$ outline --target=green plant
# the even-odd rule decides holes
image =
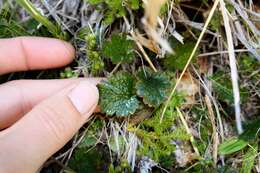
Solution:
[[[217,11],[213,16],[211,21],[210,22],[209,26],[212,30],[217,31],[219,31],[221,27],[221,21],[222,15],[221,17],[221,12]]]
[[[246,54],[242,54],[238,61],[238,68],[241,74],[241,75],[245,76],[249,76],[252,82],[253,83],[257,83],[258,80],[260,76],[260,73],[258,72],[257,72],[259,68],[260,64],[260,62],[256,60],[256,59],[251,56]],[[257,85],[260,86],[260,84]],[[252,75],[253,74],[255,75]]]
[[[110,164],[108,171],[108,173],[118,173],[127,172],[131,172],[131,168],[127,161],[128,160],[124,160],[120,162],[120,165],[116,166],[115,166],[112,164]]]
[[[51,21],[39,12],[29,0],[17,0],[16,2],[20,5],[36,20],[47,28],[48,28],[49,32],[53,34],[53,36],[57,37],[58,38],[66,40],[67,35],[65,34],[67,33],[62,32],[61,27],[57,24],[52,23]]]
[[[141,139],[142,145],[139,149],[139,154],[142,156],[147,156],[155,161],[164,165],[170,166],[173,161],[170,156],[175,150],[175,146],[173,143],[174,140],[187,141],[190,137],[182,126],[177,126],[176,120],[178,116],[175,110],[176,103],[181,102],[179,97],[174,97],[172,102],[168,109],[162,122],[160,124],[161,109],[157,110],[154,116],[150,118],[145,120],[141,123],[139,127],[128,126],[128,130],[135,132],[137,136]]]
[[[232,34],[238,70],[241,100],[241,112],[244,123],[244,133],[237,136],[233,134],[217,148],[218,141],[223,139],[223,129],[234,129],[233,93],[228,64],[228,53],[220,51],[230,49],[227,43],[225,30],[229,25],[223,23],[222,8],[217,8],[217,1],[207,0],[102,0],[60,1],[0,0],[0,37],[4,38],[29,35],[34,36],[69,39],[75,48],[76,54],[75,61],[66,68],[59,69],[12,73],[1,76],[0,81],[5,82],[18,79],[49,79],[79,77],[79,75],[86,77],[100,77],[105,79],[98,86],[100,93],[100,112],[96,113],[78,132],[74,137],[63,149],[55,154],[59,160],[50,159],[43,167],[42,172],[63,172],[76,172],[80,173],[91,172],[99,173],[103,172],[116,173],[144,172],[143,165],[149,162],[153,165],[147,168],[147,172],[164,172],[164,168],[171,172],[190,172],[194,173],[209,172],[229,173],[238,172],[245,173],[256,172],[259,150],[259,131],[260,122],[256,120],[252,123],[246,124],[249,119],[254,119],[259,113],[260,80],[259,62],[250,54],[258,51],[257,29],[259,28],[257,12],[256,0],[239,4],[225,2]],[[191,64],[189,59],[197,39],[203,36],[203,40],[198,41],[199,48],[208,57],[200,57],[199,63],[195,64],[197,52]],[[169,37],[170,47],[175,51],[174,55],[167,54],[161,58],[165,54],[164,45]],[[208,93],[206,84],[213,93],[209,96],[209,100],[203,99]],[[178,81],[178,86],[175,90],[173,84],[180,76],[184,77]],[[173,96],[165,103],[170,88]],[[207,15],[214,13],[213,18],[206,21]],[[242,37],[238,33],[239,27],[243,29]],[[240,9],[249,15],[243,16]],[[213,76],[205,76],[213,71]],[[224,155],[224,167],[222,163],[222,155]],[[184,45],[177,42],[183,39]],[[184,70],[185,65],[192,65]],[[189,73],[190,81],[185,75]],[[208,27],[201,25],[209,23]],[[50,47],[49,51],[56,51]],[[153,69],[147,68],[149,64]],[[208,83],[206,77],[210,79]]]
[[[132,75],[126,72],[120,72],[115,75],[106,81],[99,85],[100,97],[100,106],[103,112],[107,114],[108,115],[127,116],[134,113],[137,109],[139,106],[139,102],[135,94],[135,80]]]
[[[72,157],[69,162],[69,168],[78,173],[88,173],[86,172],[95,173],[104,173],[107,169],[109,162],[107,155],[108,154],[106,150],[102,150],[100,149],[94,148],[88,152],[87,152],[85,148],[77,148],[74,153]],[[107,165],[103,164],[106,163],[107,163]]]
[[[199,154],[200,152],[202,156],[203,155],[207,152],[208,145],[210,145],[209,141],[211,141],[212,127],[212,125],[209,118],[208,117],[208,109],[205,107],[194,106],[193,108],[192,106],[191,112],[194,118],[193,121],[198,122],[199,122],[200,125],[199,126],[200,135],[199,139],[196,140],[196,145],[199,151]],[[211,157],[210,159],[212,159]]]
[[[139,97],[138,99],[137,95],[143,98],[144,103],[152,107],[158,107],[163,101],[167,95],[167,90],[170,86],[171,83],[166,75],[160,72],[152,72],[149,68],[145,67],[144,69],[140,69],[137,74],[137,79],[129,73],[125,72],[119,72],[105,81],[99,85],[100,97],[100,106],[102,111],[108,115],[125,116],[131,115],[135,113],[138,108],[140,104]]]
[[[105,15],[104,22],[106,24],[110,24],[117,18],[118,18],[122,17],[126,15],[126,10],[125,8],[127,7],[133,10],[135,10],[139,9],[140,5],[140,1],[138,0],[87,0],[90,4],[95,5],[104,5],[105,7]]]
[[[164,59],[164,65],[166,69],[174,71],[177,70],[183,70],[183,69],[185,66],[195,45],[195,43],[191,41],[186,41],[186,43],[182,44],[178,42],[174,41],[173,42],[172,44],[175,52],[174,54],[167,54],[165,58]],[[198,54],[198,51],[195,53]],[[193,56],[196,57],[196,56],[197,55]]]
[[[108,160],[107,153],[109,152],[105,149],[107,148],[98,149],[98,140],[100,137],[103,125],[104,125],[104,121],[97,119],[95,119],[89,123],[88,127],[87,127],[82,134],[85,135],[76,149],[69,162],[69,168],[73,169],[73,171],[77,171],[78,173],[93,172],[101,173],[105,171],[106,167],[108,167],[108,165],[104,166],[104,162],[109,164],[107,160]]]
[[[235,152],[239,151],[246,147],[248,144],[248,142],[238,138],[233,138],[231,139],[230,139],[226,141],[219,146],[219,153],[223,155],[231,154]]]
[[[137,95],[143,98],[144,103],[152,107],[157,107],[161,104],[163,103],[167,96],[167,91],[171,86],[171,84],[168,78],[168,76],[160,72],[156,73],[151,70],[147,68],[143,69],[144,68],[140,68],[137,74],[137,77],[138,81],[136,85],[137,91]]]
[[[89,34],[85,36],[85,39],[87,44],[86,48],[86,52],[88,56],[88,59],[90,63],[91,69],[91,73],[95,75],[101,72],[101,71],[104,67],[104,63],[99,52],[96,39],[97,39],[95,34]]]
[[[245,132],[238,137],[230,139],[223,143],[219,146],[219,153],[223,155],[233,154],[233,153],[241,151],[246,149],[247,147],[247,150],[244,156],[243,157],[243,161],[242,166],[240,172],[243,173],[250,173],[252,170],[254,165],[254,161],[258,153],[258,146],[259,136],[258,132],[260,128],[260,121],[256,122],[258,123],[254,123],[250,125],[259,125],[257,126],[252,126],[247,129],[246,130]]]
[[[0,10],[0,38],[14,37],[19,36],[30,35],[26,30],[25,28],[20,25],[13,19],[13,15],[12,15],[10,10],[8,6],[7,6]]]
[[[110,58],[111,60],[114,64],[121,63],[127,63],[131,62],[134,58],[134,43],[132,40],[128,40],[126,35],[118,34],[113,34],[110,41],[106,41],[103,46],[103,53],[106,58]]]
[[[67,78],[78,77],[78,75],[75,71],[71,71],[73,70],[69,67],[67,67],[61,72],[60,73],[60,77],[63,78]]]
[[[103,126],[104,121],[103,123],[101,120],[97,119],[93,121],[92,121],[88,127],[85,131],[84,137],[80,143],[78,147],[80,148],[84,148],[84,149],[88,150],[88,148],[92,147],[98,143],[98,139],[100,138],[99,135],[101,134],[101,130]]]
[[[245,125],[245,130],[242,134],[237,137],[230,139],[226,141],[219,146],[219,153],[223,155],[231,154],[242,150],[243,149],[247,146],[251,144],[257,144],[259,140],[260,135],[259,131],[260,127],[260,119],[255,119],[257,120],[252,121]]]
[[[217,71],[215,74],[208,78],[212,81],[213,86],[213,90],[214,90],[219,100],[220,100],[229,104],[231,104],[234,102],[232,85],[231,80],[223,71]],[[248,93],[245,88],[241,88],[240,86],[240,91],[241,101],[244,102],[245,102],[248,96]]]
[[[254,146],[249,147],[248,151],[245,154],[243,158],[242,169],[241,167],[240,173],[251,173],[252,170],[254,165],[254,161],[255,159],[258,154],[258,146],[256,145],[252,145]]]

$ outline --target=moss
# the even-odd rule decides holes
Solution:
[[[140,127],[129,127],[129,131],[134,131],[139,138],[140,138],[142,142],[142,146],[140,147],[138,152],[140,156],[147,156],[157,162],[163,165],[172,165],[168,163],[173,163],[174,162],[172,155],[175,150],[175,146],[172,142],[176,140],[181,141],[187,141],[190,137],[182,126],[178,126],[176,120],[178,116],[175,110],[176,102],[174,99],[179,99],[178,97],[174,97],[171,105],[169,107],[162,122],[160,124],[161,113],[161,109],[157,110],[154,115],[150,118],[143,121],[140,125]]]

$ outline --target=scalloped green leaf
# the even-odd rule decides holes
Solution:
[[[133,77],[129,73],[125,72],[119,72],[106,81],[99,85],[100,99],[100,105],[102,112],[106,113],[107,115],[126,116],[133,114],[137,109],[139,106],[139,102],[135,94],[135,81]]]
[[[110,58],[111,60],[114,64],[121,63],[127,63],[131,62],[134,58],[134,43],[132,40],[128,40],[126,36],[127,35],[115,34],[113,36],[112,34],[111,40],[104,43],[103,49],[103,53],[106,58]]]
[[[169,79],[166,74],[159,72],[154,72],[150,69],[148,68],[142,69],[144,68],[140,68],[137,74],[137,77],[138,81],[136,85],[137,91],[137,95],[143,98],[144,103],[147,104],[152,107],[156,107],[163,103],[164,102],[167,96],[167,92],[171,85]]]

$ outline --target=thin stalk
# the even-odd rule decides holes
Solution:
[[[187,122],[186,121],[184,117],[178,107],[177,110],[177,111],[182,123],[184,126],[186,131],[190,136],[190,141],[193,148],[197,156],[200,157],[200,154],[198,149],[195,144],[195,140],[189,127]]]
[[[228,46],[229,62],[230,60],[231,76],[233,89],[234,101],[235,112],[236,120],[236,125],[238,133],[241,134],[243,131],[241,117],[240,100],[240,96],[238,80],[238,73],[236,64],[236,60],[234,50],[234,46],[233,42],[231,29],[230,27],[229,20],[226,9],[225,4],[223,0],[220,0],[220,5],[224,23],[227,39]]]
[[[50,21],[37,10],[32,3],[28,0],[16,0],[17,3],[21,6],[36,20],[48,29],[50,33],[51,33],[56,37],[61,38],[59,39],[64,39],[65,37],[63,33],[61,31],[60,27],[59,27]]]
[[[145,59],[148,63],[151,68],[152,68],[154,72],[157,72],[158,71],[154,65],[153,64],[149,57],[146,53],[143,47],[139,41],[135,39],[133,38],[135,38],[135,34],[134,33],[132,29],[131,31],[131,27],[129,23],[129,22],[125,16],[124,19],[124,20],[126,24],[128,29],[130,32],[130,33],[134,40],[137,46],[143,55]]]
[[[194,48],[184,68],[173,89],[172,90],[169,97],[168,98],[166,102],[160,119],[160,124],[162,121],[164,116],[170,102],[175,92],[177,87],[186,71],[191,61],[194,56],[199,45],[204,35],[211,20],[216,9],[218,5],[220,0],[215,0],[214,4],[206,21],[202,31]]]

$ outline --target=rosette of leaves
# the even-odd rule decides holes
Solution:
[[[103,46],[103,53],[106,58],[110,58],[111,60],[114,64],[121,63],[128,63],[132,61],[134,57],[134,43],[132,40],[128,40],[126,36],[126,35],[117,34],[113,34],[110,41],[106,41]]]
[[[105,114],[110,115],[123,116],[121,117],[127,116],[132,114],[136,111],[139,106],[139,102],[135,94],[135,81],[133,77],[129,73],[125,72],[119,72],[106,81],[99,85],[100,99],[100,105],[102,112],[107,113]]]
[[[150,69],[148,68],[140,68],[137,74],[137,77],[138,81],[136,85],[137,91],[137,95],[143,98],[144,103],[150,106],[151,107],[158,107],[165,100],[167,96],[167,92],[171,85],[171,84],[167,75],[161,72],[154,72]]]

